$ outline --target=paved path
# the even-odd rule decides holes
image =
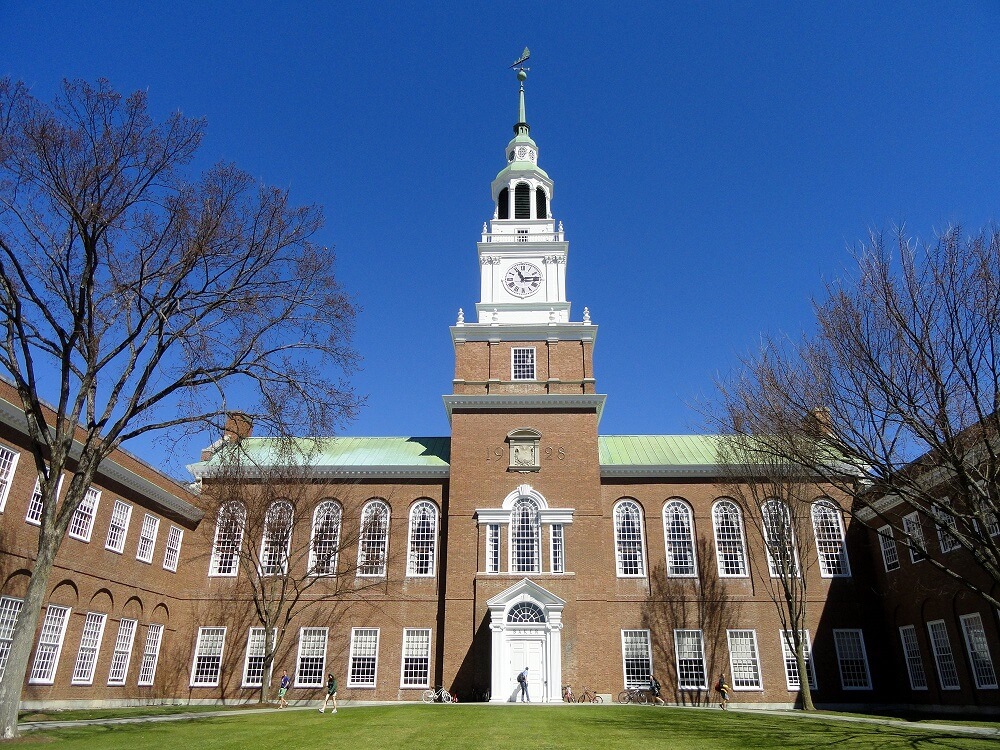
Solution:
[[[915,721],[825,713],[814,714],[787,710],[730,708],[729,712],[745,714],[762,714],[802,720],[820,720],[885,726],[903,730],[928,731],[940,734],[956,734],[966,736],[1000,739],[1000,728],[982,727],[958,724],[944,724],[925,721]],[[19,723],[19,731],[24,732],[45,729],[80,727],[100,725],[117,725],[188,720],[204,718],[228,717],[262,713],[272,713],[280,710],[293,711],[317,711],[317,706],[290,706],[286,709],[267,708],[233,709],[221,711],[211,711],[104,719],[72,720],[63,721],[57,720]],[[397,702],[361,701],[348,703],[340,701],[340,709],[366,705],[414,705],[410,701],[403,704]],[[686,707],[668,706],[676,709],[697,711],[720,710],[713,707]],[[648,710],[657,710],[654,706]]]

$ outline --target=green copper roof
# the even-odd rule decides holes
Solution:
[[[625,435],[621,436],[599,436],[599,459],[602,467],[702,467],[709,469],[717,464],[719,437],[714,435]]]

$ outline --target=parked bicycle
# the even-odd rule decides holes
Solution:
[[[423,702],[428,703],[439,701],[443,703],[452,703],[452,695],[441,686],[437,686],[436,690],[428,689],[423,692],[422,697]]]
[[[596,704],[603,703],[603,699],[593,691],[585,687],[577,699],[577,703],[594,703]]]
[[[643,705],[648,704],[649,700],[648,692],[644,689],[632,688],[627,688],[618,694],[617,701],[621,704],[626,704],[633,703]]]

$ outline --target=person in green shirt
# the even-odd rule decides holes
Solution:
[[[333,708],[331,712],[333,714],[337,713],[337,681],[334,675],[332,673],[328,674],[327,689],[327,694],[324,700],[323,706],[319,710],[319,712],[324,713],[328,704],[332,699]]]

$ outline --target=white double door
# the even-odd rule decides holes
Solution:
[[[508,675],[513,684],[517,685],[516,676],[528,667],[527,686],[530,702],[544,702],[548,701],[545,650],[546,641],[544,635],[537,637],[516,636],[510,638],[508,646],[509,659],[508,668]],[[520,700],[519,694],[516,699]]]

